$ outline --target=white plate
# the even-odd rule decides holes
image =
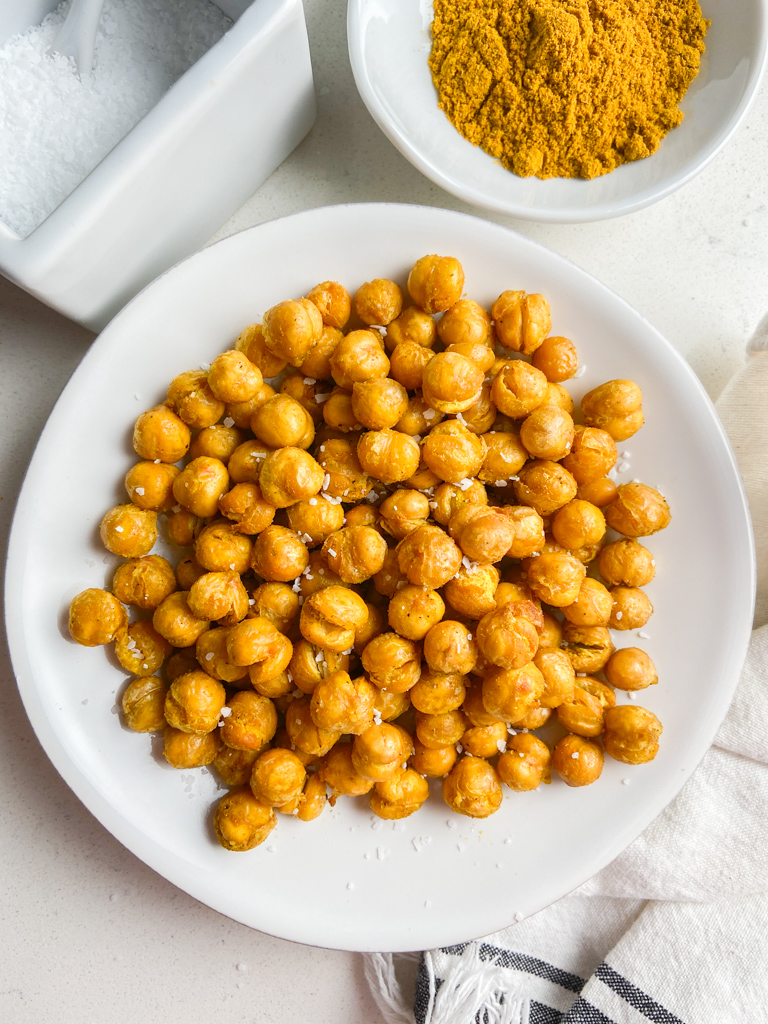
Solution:
[[[350,59],[359,93],[377,124],[404,156],[426,176],[452,194],[476,206],[538,221],[573,222],[597,220],[632,212],[665,197],[695,176],[722,148],[741,122],[758,88],[768,51],[768,31],[765,6],[760,0],[701,0],[703,12],[711,21],[700,71],[680,105],[685,117],[650,158],[623,165],[611,173],[591,180],[518,178],[477,147],[464,140],[439,109],[427,62],[431,47],[432,0],[397,0],[385,5],[372,0],[349,0],[347,24]]]
[[[229,237],[175,267],[134,299],[99,337],[64,390],[40,439],[20,497],[11,536],[7,577],[7,624],[12,657],[25,706],[42,745],[67,782],[105,827],[146,863],[199,900],[240,922],[284,938],[335,948],[385,950],[428,948],[489,933],[542,908],[577,886],[617,855],[675,795],[707,749],[730,701],[749,639],[753,586],[751,538],[745,502],[728,444],[705,392],[683,359],[640,315],[596,280],[552,252],[502,227],[461,214],[405,205],[353,205],[303,212]],[[661,683],[638,700],[658,714],[665,726],[660,754],[652,764],[632,769],[608,759],[602,779],[583,790],[570,790],[558,780],[532,794],[508,794],[496,816],[476,823],[448,812],[438,792],[418,814],[394,825],[373,819],[365,800],[342,799],[312,824],[281,817],[268,843],[247,854],[226,853],[212,838],[209,810],[218,792],[211,773],[172,770],[157,755],[158,743],[122,728],[114,705],[126,679],[104,649],[83,649],[68,639],[65,620],[70,599],[85,587],[108,585],[117,560],[100,548],[96,529],[105,510],[124,498],[121,479],[135,459],[129,440],[137,413],[163,399],[169,379],[229,346],[240,330],[279,300],[304,294],[318,281],[337,278],[352,291],[375,276],[392,276],[403,283],[414,260],[430,252],[456,255],[465,264],[467,293],[487,306],[506,287],[543,292],[552,304],[553,331],[574,339],[587,371],[572,387],[575,398],[604,379],[635,378],[643,388],[647,426],[620,449],[632,451],[624,479],[640,477],[668,496],[674,517],[670,528],[647,542],[658,562],[658,578],[647,588],[656,610],[642,642],[659,668]],[[619,646],[632,644],[635,635],[619,634]]]

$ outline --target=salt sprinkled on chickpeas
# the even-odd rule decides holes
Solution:
[[[128,558],[135,558],[148,554],[154,545],[157,538],[157,514],[153,511],[141,509],[131,504],[117,506],[107,511],[100,524],[100,536],[103,544],[111,553]]]

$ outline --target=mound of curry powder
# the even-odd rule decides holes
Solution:
[[[429,64],[441,108],[460,133],[519,176],[592,178],[655,152],[666,133],[684,118],[677,106],[698,71],[707,27],[697,0],[434,0],[433,41]]]

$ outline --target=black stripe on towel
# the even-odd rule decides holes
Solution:
[[[556,984],[569,991],[577,993],[581,992],[587,981],[579,977],[540,959],[510,950],[500,948],[483,943],[480,948],[479,955],[482,960],[492,960],[502,966],[515,970],[537,976]]]
[[[531,1000],[529,1014],[529,1024],[562,1024],[564,1017],[563,1012],[554,1008],[534,1000]]]
[[[578,996],[568,1012],[562,1018],[562,1024],[616,1024],[616,1022],[586,1000],[582,996]]]
[[[655,1024],[685,1024],[682,1020],[670,1012],[612,968],[604,961],[596,970],[595,975],[600,981],[615,992],[629,1004]]]

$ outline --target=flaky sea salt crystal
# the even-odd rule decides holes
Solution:
[[[47,52],[66,17],[70,4],[65,1],[39,24],[9,39],[0,50],[0,151],[4,169],[0,179],[0,219],[22,238],[30,234],[108,154],[119,141],[154,107],[175,81],[224,35],[232,23],[214,4],[204,0],[106,0],[96,42],[93,73],[79,77],[73,60]]]

